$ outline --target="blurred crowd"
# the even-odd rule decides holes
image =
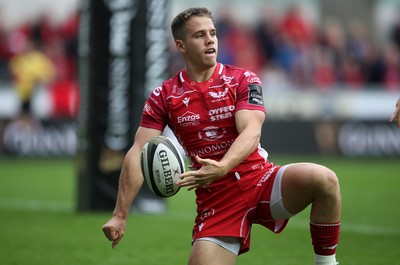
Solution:
[[[40,17],[35,23],[23,23],[10,29],[5,28],[0,24],[0,89],[11,86],[15,89],[21,101],[22,108],[22,112],[29,113],[31,106],[31,99],[36,90],[40,88],[48,89],[53,107],[52,112],[52,117],[72,117],[76,115],[78,94],[77,73],[77,40],[79,23],[78,14],[74,13],[64,23],[56,23],[50,17],[45,15]]]
[[[341,89],[367,89],[400,90],[400,19],[391,25],[383,45],[372,42],[371,31],[359,20],[344,26],[338,19],[327,19],[317,25],[307,18],[298,7],[294,6],[282,12],[270,9],[260,10],[253,23],[244,23],[236,18],[239,10],[226,8],[217,12],[216,23],[219,40],[219,61],[247,68],[257,73],[267,88],[279,90],[288,89],[316,89],[320,90]],[[29,109],[30,99],[38,84],[50,89],[56,108],[54,116],[69,117],[76,115],[78,94],[77,73],[77,39],[79,23],[79,15],[75,12],[63,23],[54,24],[49,16],[43,16],[35,23],[23,24],[10,30],[3,28],[0,20],[0,84],[10,84],[16,89],[25,109]],[[175,47],[171,44],[171,76],[182,66],[181,56],[177,56]]]
[[[340,20],[334,18],[326,19],[322,23],[315,25],[298,6],[293,6],[282,12],[278,11],[269,7],[259,10],[259,16],[255,19],[255,23],[243,23],[237,20],[240,10],[225,8],[220,10],[216,16],[216,24],[219,41],[219,61],[248,68],[260,75],[265,86],[269,89],[317,89],[321,90],[340,89],[375,89],[400,90],[400,19],[392,25],[384,45],[379,45],[372,41],[371,33],[365,24],[360,21],[355,20],[349,25],[342,25]],[[178,58],[172,71],[176,71],[181,66]]]

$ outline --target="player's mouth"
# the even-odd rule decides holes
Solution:
[[[214,48],[209,48],[211,49],[207,49],[205,52],[205,54],[210,55],[212,55],[216,53],[216,49]]]

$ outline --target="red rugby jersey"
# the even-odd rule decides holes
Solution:
[[[193,163],[193,158],[197,155],[202,158],[210,158],[218,161],[222,158],[238,135],[234,117],[236,111],[244,109],[265,111],[263,100],[261,82],[255,74],[242,68],[218,63],[214,73],[208,80],[200,83],[192,81],[183,70],[154,90],[147,100],[144,109],[141,122],[141,126],[163,131],[166,125],[170,127],[184,149],[191,163],[191,169],[200,168],[197,164]],[[260,146],[241,163],[230,172],[241,175],[252,171],[266,169],[270,167],[267,161],[268,153]]]

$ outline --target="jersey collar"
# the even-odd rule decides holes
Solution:
[[[217,63],[217,66],[213,74],[210,79],[215,79],[216,77],[217,76],[222,74],[224,67],[225,66],[221,63]],[[193,83],[187,75],[185,71],[186,70],[181,70],[181,72],[179,74],[180,81],[183,83],[186,81],[192,83]]]

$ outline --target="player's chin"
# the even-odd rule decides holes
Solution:
[[[217,61],[216,62],[216,58],[209,57],[204,60],[204,64],[208,67],[212,67],[216,65]]]

